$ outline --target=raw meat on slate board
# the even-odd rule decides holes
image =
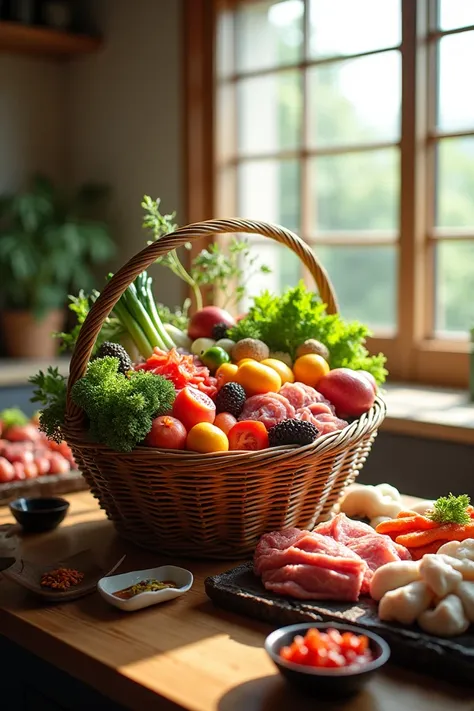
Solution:
[[[208,577],[205,581],[205,592],[215,604],[230,611],[269,623],[273,628],[305,621],[326,621],[353,624],[369,629],[385,638],[392,648],[392,662],[441,678],[474,687],[474,625],[462,636],[448,639],[437,638],[425,633],[415,626],[409,627],[383,622],[377,617],[377,605],[370,597],[362,597],[355,603],[328,601],[305,601],[286,598],[265,589],[260,579],[253,573],[253,563],[246,563],[219,575]]]

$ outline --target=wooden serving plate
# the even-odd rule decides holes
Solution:
[[[363,597],[356,603],[344,603],[332,601],[301,601],[283,597],[266,590],[260,580],[253,572],[253,564],[249,562],[218,575],[209,577],[205,581],[205,590],[210,599],[218,606],[271,624],[274,628],[304,621],[322,622],[326,621],[345,622],[366,628],[382,636],[391,646],[393,661],[398,664],[459,683],[474,686],[474,625],[463,635],[445,639],[428,635],[416,626],[409,627],[381,621],[377,614],[377,603],[368,597]]]
[[[95,591],[99,580],[103,577],[110,575],[119,567],[125,558],[125,555],[110,568],[99,565],[96,561],[92,550],[88,549],[79,552],[71,556],[47,565],[21,559],[14,559],[14,564],[4,569],[2,573],[6,578],[15,582],[49,602],[62,602],[75,600]],[[60,567],[73,568],[85,574],[81,583],[64,591],[53,590],[41,586],[40,582],[42,574]],[[8,558],[1,558],[0,560],[4,565]]]

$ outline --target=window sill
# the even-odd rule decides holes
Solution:
[[[387,404],[387,416],[381,428],[381,432],[386,432],[455,442],[466,444],[474,444],[474,403],[470,402],[468,391],[464,390],[425,386],[418,386],[413,384],[391,383],[384,386],[385,392],[382,396]]]
[[[29,378],[37,373],[41,370],[46,371],[49,366],[58,367],[60,373],[64,375],[68,375],[69,363],[69,358],[63,357],[52,360],[30,359],[20,360],[6,359],[0,359],[0,387],[4,388],[11,387],[15,387],[27,385]]]

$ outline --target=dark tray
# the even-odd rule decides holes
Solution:
[[[226,572],[205,579],[205,592],[215,604],[223,608],[269,623],[274,627],[282,626],[304,621],[326,621],[345,622],[363,627],[381,635],[391,645],[392,659],[395,663],[452,681],[474,686],[474,626],[461,636],[449,639],[436,638],[423,632],[417,627],[406,628],[393,623],[384,623],[377,617],[377,605],[371,598],[363,597],[356,603],[342,603],[330,601],[298,601],[282,597],[265,590],[259,578],[254,575],[252,563],[246,563]]]

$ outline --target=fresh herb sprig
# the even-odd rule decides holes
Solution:
[[[45,433],[48,438],[58,443],[62,442],[63,438],[61,429],[64,423],[66,406],[67,378],[60,373],[57,367],[54,368],[50,366],[45,373],[42,371],[30,378],[29,382],[36,386],[31,401],[41,403],[42,407],[39,414],[39,429]]]
[[[61,352],[74,350],[78,338],[83,324],[93,304],[99,296],[99,292],[95,290],[88,296],[82,289],[77,296],[69,295],[69,310],[76,315],[76,323],[69,332],[57,332],[52,335],[61,340],[60,349]],[[94,353],[99,347],[104,341],[119,342],[124,333],[124,329],[117,318],[111,316],[106,318],[100,332],[94,347]]]
[[[208,249],[203,249],[192,262],[191,275],[194,281],[200,286],[212,286],[219,292],[222,308],[228,308],[233,306],[238,308],[239,302],[245,297],[250,279],[258,274],[271,274],[271,270],[266,264],[259,264],[258,250],[252,250],[247,239],[239,239],[234,237],[230,242],[227,251],[223,251],[220,245],[215,243],[211,244]]]
[[[467,510],[470,503],[470,497],[465,494],[454,496],[451,492],[448,497],[441,497],[436,500],[431,510],[427,513],[427,517],[436,522],[441,524],[448,523],[465,524],[469,523],[471,519]]]

